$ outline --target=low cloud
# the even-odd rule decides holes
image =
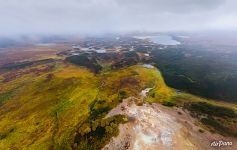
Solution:
[[[146,31],[179,31],[202,30],[208,30],[212,29],[219,30],[237,30],[237,20],[235,19],[237,16],[237,2],[234,0],[45,0],[41,1],[31,0],[0,0],[0,35],[31,34],[94,34],[112,32]]]

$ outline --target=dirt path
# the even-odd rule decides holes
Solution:
[[[112,116],[118,114],[123,114],[128,116],[130,121],[126,124],[122,124],[119,126],[120,132],[118,136],[111,139],[110,143],[106,145],[103,149],[106,150],[122,150],[126,149],[133,150],[183,150],[216,149],[210,146],[210,142],[217,139],[224,139],[219,135],[214,135],[206,131],[202,134],[199,130],[199,127],[195,125],[195,121],[186,113],[180,109],[168,108],[158,104],[145,104],[141,106],[137,106],[134,102],[134,98],[131,97],[125,100],[108,114],[108,116]],[[226,147],[223,149],[234,149],[234,146],[230,147]],[[235,139],[230,139],[228,140],[232,141]]]

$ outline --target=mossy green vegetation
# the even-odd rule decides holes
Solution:
[[[10,90],[9,92],[3,93],[0,94],[0,105],[4,103],[6,101],[10,99],[12,95],[12,93]]]
[[[236,104],[218,101],[215,101],[191,95],[186,93],[178,92],[177,94],[172,97],[169,101],[172,105],[168,104],[168,106],[174,106],[181,107],[189,112],[191,116],[195,118],[200,122],[203,127],[213,132],[221,134],[225,136],[232,136],[236,137],[237,130],[236,127],[237,121],[237,117]],[[166,102],[166,104],[162,103],[162,104],[167,106]]]
[[[216,101],[199,97],[190,94],[184,93],[180,91],[176,91],[168,87],[164,84],[160,89],[154,88],[149,92],[148,97],[145,101],[152,102],[158,102],[165,106],[170,107],[181,107],[189,111],[190,113],[193,117],[198,119],[202,124],[204,128],[206,128],[211,131],[214,132],[221,134],[225,136],[232,136],[236,137],[237,135],[237,131],[236,127],[237,123],[237,105],[232,103]],[[159,82],[159,84],[163,83],[163,80],[161,79],[162,82]],[[159,94],[158,96],[156,95]]]
[[[21,85],[20,89],[17,94],[12,97],[1,106],[1,112],[0,129],[2,134],[0,144],[0,149],[4,149],[8,148],[12,149],[17,148],[24,149],[22,148],[35,149],[47,149],[57,147],[57,145],[63,145],[67,147],[71,146],[69,138],[71,137],[71,132],[76,129],[77,125],[88,114],[88,106],[95,98],[97,94],[97,80],[91,72],[87,70],[72,66],[67,66],[64,64],[58,64],[59,67],[48,72],[43,73],[37,76],[31,75],[31,73],[24,75],[12,81],[1,83],[2,91],[14,88],[14,85],[17,86]],[[9,135],[10,128],[14,128],[14,130]]]
[[[201,113],[196,115],[205,114],[217,117],[222,117],[233,118],[237,118],[237,114],[232,109],[221,106],[218,106],[212,105],[206,102],[199,102],[195,103],[187,104],[185,105],[191,112],[196,113]]]
[[[185,103],[184,108],[190,111],[191,115],[196,118],[197,118],[212,131],[215,132],[217,132],[225,136],[232,136],[237,137],[237,131],[235,127],[235,126],[237,122],[237,114],[233,109],[221,106],[214,105],[206,102],[195,102],[191,103]]]
[[[34,65],[29,67],[8,71],[1,74],[0,90],[1,94],[1,101],[4,102],[0,107],[0,131],[1,136],[0,145],[0,149],[12,149],[16,148],[25,149],[71,149],[75,143],[76,136],[78,134],[82,124],[90,123],[92,133],[88,132],[85,136],[88,136],[89,133],[94,139],[94,143],[98,143],[92,147],[100,147],[108,141],[113,136],[117,135],[118,131],[118,124],[122,122],[118,115],[110,121],[109,126],[105,126],[97,131],[93,122],[103,119],[109,111],[120,103],[122,99],[132,96],[138,97],[140,92],[145,88],[160,85],[156,87],[157,92],[159,88],[162,95],[162,85],[165,85],[157,69],[148,69],[138,65],[115,70],[106,71],[99,74],[95,74],[85,68],[75,66],[58,61],[50,63]],[[100,143],[95,133],[104,131],[104,142]],[[17,88],[17,94],[8,91],[12,91]],[[77,145],[83,145],[83,142],[76,142]],[[81,140],[85,142],[85,137],[81,137]],[[160,98],[158,93],[156,98]]]
[[[140,97],[140,92],[147,88],[152,88],[147,97],[143,101],[152,102],[158,102],[168,106],[182,106],[188,102],[192,102],[205,101],[191,95],[186,95],[181,93],[177,93],[174,89],[169,88],[165,83],[160,72],[154,68],[146,68],[141,65],[136,65],[113,70],[108,69],[100,73],[96,74],[83,67],[74,66],[61,61],[51,62],[45,64],[39,64],[24,68],[8,71],[0,74],[0,99],[1,103],[0,108],[0,149],[98,149],[102,147],[109,141],[111,137],[118,134],[118,125],[127,121],[127,117],[119,115],[112,117],[106,117],[109,111],[120,103],[124,99],[131,96]],[[233,107],[228,105],[228,109]]]
[[[232,102],[237,102],[237,91],[236,93],[237,85],[237,60],[236,62],[237,54],[234,47],[230,52],[229,50],[228,59],[226,59],[225,51],[220,52],[210,50],[220,46],[214,45],[211,46],[208,42],[208,44],[204,46],[198,45],[194,46],[182,45],[182,47],[171,48],[169,47],[162,50],[156,49],[151,51],[152,60],[155,64],[162,72],[164,77],[167,84],[172,87],[178,89],[200,96]],[[188,57],[184,56],[188,53]]]
[[[117,116],[110,117],[103,119],[102,118],[93,120],[93,119],[90,118],[87,122],[83,123],[79,128],[74,140],[74,144],[73,146],[75,149],[88,150],[100,149],[104,147],[107,142],[114,136],[116,136],[119,134],[118,125],[121,123],[126,123],[128,119],[127,118],[126,116],[120,115],[115,115]]]

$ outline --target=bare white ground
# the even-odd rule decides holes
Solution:
[[[137,106],[134,101],[132,97],[125,100],[108,114],[108,116],[112,116],[118,114],[123,114],[128,116],[132,120],[128,123],[120,125],[120,134],[116,137],[112,138],[109,144],[104,147],[104,149],[109,150],[120,150],[124,149],[141,150],[149,150],[153,149],[158,150],[176,150],[178,149],[183,150],[187,149],[188,150],[196,149],[196,147],[191,143],[187,137],[187,129],[183,127],[180,123],[176,121],[176,118],[172,116],[160,109],[156,106],[148,104],[145,104],[141,106]]]

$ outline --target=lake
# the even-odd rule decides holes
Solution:
[[[158,35],[154,36],[137,36],[134,38],[143,39],[149,39],[153,42],[157,44],[166,45],[179,45],[180,43],[180,42],[173,39],[172,36],[166,35]]]

